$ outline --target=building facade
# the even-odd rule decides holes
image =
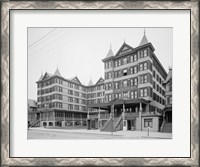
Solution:
[[[172,131],[172,68],[169,68],[169,71],[166,79],[163,84],[166,90],[165,92],[166,104],[164,109],[164,113],[163,115],[164,119],[162,128],[162,132],[167,132],[171,133]]]
[[[105,91],[105,99],[104,104],[98,105],[90,105],[89,107],[98,109],[102,109],[107,110],[110,115],[107,121],[99,119],[101,129],[106,131],[119,130],[143,130],[160,131],[163,120],[162,116],[164,111],[165,103],[165,88],[163,84],[167,76],[167,73],[154,53],[154,48],[152,44],[148,42],[145,33],[138,47],[134,48],[124,42],[118,51],[114,56],[111,47],[106,57],[102,60],[104,63],[105,79],[104,83]]]
[[[124,42],[115,55],[110,47],[110,49],[106,57],[102,60],[104,64],[104,79],[100,78],[95,85],[91,80],[87,86],[82,84],[77,77],[66,79],[62,77],[58,69],[57,69],[53,75],[46,72],[37,82],[37,102],[38,108],[37,112],[39,116],[40,126],[58,126],[62,127],[75,126],[87,126],[88,129],[100,129],[103,131],[130,130],[143,130],[160,131],[163,121],[163,116],[165,105],[165,85],[163,84],[167,77],[167,73],[158,59],[154,52],[155,50],[152,44],[147,39],[145,33],[139,45],[134,48]]]

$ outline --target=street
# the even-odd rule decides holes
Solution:
[[[74,129],[76,130],[64,129],[54,129],[34,128],[30,128],[28,131],[28,139],[170,139],[172,138],[172,134],[170,133],[150,132],[148,137],[148,133],[145,131],[121,131],[113,132],[113,134],[110,132],[102,132],[98,130]]]

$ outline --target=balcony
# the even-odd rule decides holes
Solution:
[[[138,86],[128,86],[126,87],[122,87],[118,89],[114,89],[113,92],[113,93],[117,93],[127,91],[133,90],[137,89]]]
[[[135,113],[125,113],[124,118],[127,119],[133,119],[137,117],[139,117],[139,113],[137,112],[133,112]]]
[[[98,114],[94,114],[96,115],[89,115],[89,119],[90,118],[98,119]]]
[[[100,119],[106,119],[106,120],[110,118],[110,114],[101,114],[100,117]]]

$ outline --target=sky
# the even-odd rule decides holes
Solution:
[[[62,76],[67,79],[76,76],[78,77],[82,84],[87,85],[92,78],[93,83],[96,83],[100,77],[104,78],[104,64],[102,61],[106,56],[111,46],[114,55],[123,44],[125,42],[134,48],[138,46],[141,41],[145,31],[148,42],[151,42],[155,49],[154,52],[167,72],[168,72],[169,67],[172,67],[173,50],[173,28],[152,28],[144,27],[142,28],[28,28],[28,45],[27,43],[28,51],[28,98],[36,100],[37,98],[37,86],[36,81],[38,81],[41,75],[47,72],[53,74],[57,68],[58,68]]]

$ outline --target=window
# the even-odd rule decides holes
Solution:
[[[172,104],[172,97],[169,97],[169,104]]]
[[[129,93],[125,92],[123,94],[123,99],[128,99],[128,94]]]
[[[114,78],[118,78],[118,72],[115,72],[114,74]]]
[[[133,56],[130,56],[130,62],[133,62]]]
[[[144,83],[148,82],[147,81],[148,76],[146,75],[144,75]]]
[[[112,89],[112,83],[108,83],[108,90]]]
[[[147,62],[145,62],[144,65],[144,70],[148,69],[147,68]]]
[[[115,62],[115,67],[119,66],[118,65],[118,62],[116,60]]]
[[[105,67],[107,70],[108,66],[108,62],[105,63]]]
[[[153,87],[155,90],[155,82],[153,80]]]
[[[121,93],[118,94],[119,98],[120,100],[121,98]]]
[[[99,99],[98,98],[97,103],[101,103],[101,99]]]
[[[146,128],[150,127],[151,129],[153,126],[153,119],[144,119],[144,127]]]
[[[71,95],[73,95],[73,91],[72,90],[68,90],[68,94]]]
[[[130,82],[130,86],[133,86],[133,79],[131,79]]]
[[[130,74],[133,74],[133,67],[131,67],[130,70]]]
[[[79,106],[77,105],[75,105],[74,108],[75,110],[79,110]]]
[[[122,65],[121,64],[121,59],[119,59],[118,62],[118,66]]]
[[[143,51],[139,51],[140,53],[140,58],[143,58],[144,56]]]
[[[128,80],[124,80],[123,83],[123,87],[126,88],[128,86],[127,81]]]
[[[119,83],[117,82],[115,82],[115,89],[119,89]]]
[[[140,89],[140,96],[143,97],[144,96],[144,92],[143,89]]]
[[[140,71],[144,70],[143,69],[143,64],[140,64],[139,67]]]
[[[147,55],[147,50],[145,48],[144,53],[144,57],[148,56]]]
[[[137,91],[134,91],[134,97],[136,100],[137,96]]]
[[[132,90],[130,93],[130,98],[133,99],[134,99],[134,92]]]
[[[113,73],[109,72],[108,75],[108,79],[112,78],[112,75],[111,74]]]
[[[156,75],[155,72],[156,71],[153,71],[153,75],[154,79]]]
[[[134,85],[135,87],[138,83],[137,82],[137,78],[134,78]]]
[[[159,75],[157,73],[157,78],[156,78],[159,83]]]
[[[123,76],[126,76],[127,74],[127,69],[124,69],[123,72]]]
[[[147,95],[147,88],[145,88],[144,91],[144,97],[148,96]]]
[[[134,57],[134,61],[137,61],[137,54],[135,54]]]
[[[59,80],[59,84],[63,84],[63,82],[60,78]]]
[[[111,66],[111,61],[109,61],[108,64],[108,68],[112,67]]]
[[[134,66],[134,74],[137,73],[137,66]]]
[[[147,90],[147,88],[143,88],[145,89],[140,89],[140,97],[146,97],[148,95]]]
[[[73,102],[73,98],[72,97],[68,97],[68,101],[71,102]]]
[[[79,90],[79,86],[77,85],[75,85],[75,89]]]
[[[140,76],[141,82],[142,83],[147,83],[148,81],[148,74]]]
[[[73,109],[73,105],[72,104],[68,104],[68,109],[74,110]]]
[[[127,58],[124,58],[123,60],[123,64],[127,64],[128,63]]]
[[[79,103],[79,99],[77,98],[74,99],[75,103]]]
[[[75,91],[74,94],[75,96],[79,96],[79,92]]]
[[[112,99],[112,97],[110,93],[108,96],[108,101],[111,101]]]

